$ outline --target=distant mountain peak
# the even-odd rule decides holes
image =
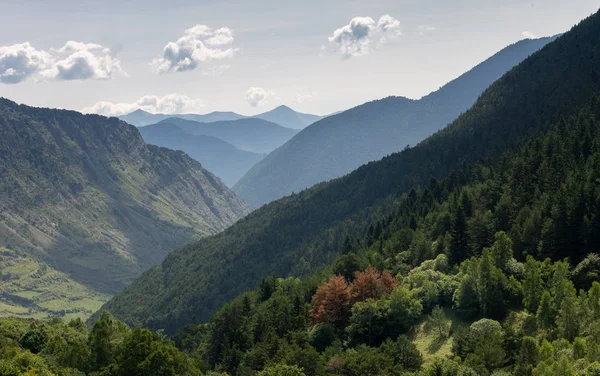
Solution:
[[[291,111],[296,112],[290,107],[286,105],[281,105],[277,107],[272,111],[283,111],[283,110],[287,111]]]
[[[287,128],[296,129],[302,129],[311,124],[323,118],[322,116],[302,113],[296,111],[286,105],[281,105],[271,110],[260,114],[255,115],[254,118],[265,120],[278,124]]]
[[[153,115],[149,112],[141,109],[138,109],[134,111],[126,115]]]

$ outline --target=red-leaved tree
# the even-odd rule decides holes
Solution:
[[[310,314],[315,323],[334,323],[342,320],[350,305],[351,299],[351,291],[350,287],[345,280],[343,276],[337,275],[330,278],[330,280],[323,285],[319,286],[313,298]]]
[[[389,294],[398,284],[397,280],[388,272],[383,270],[382,274],[370,265],[363,273],[359,271],[355,272],[355,278],[351,288],[352,292],[352,298],[353,302],[363,301],[370,298],[374,299],[378,299],[385,295]]]

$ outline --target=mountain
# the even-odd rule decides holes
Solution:
[[[118,117],[122,120],[130,124],[137,126],[143,126],[153,124],[174,116],[184,119],[201,122],[208,122],[223,121],[236,120],[244,118],[246,117],[233,112],[213,112],[206,114],[179,114],[175,115],[171,114],[153,114],[139,109],[129,114]]]
[[[232,189],[251,206],[255,208],[293,192],[298,192],[319,182],[329,180],[346,174],[363,164],[401,150],[408,144],[413,145],[447,125],[470,107],[487,87],[506,72],[555,38],[524,40],[504,49],[440,89],[419,100],[415,100],[399,97],[391,97],[370,102],[346,111],[340,114],[327,117],[307,127],[281,147],[256,164]]]
[[[325,117],[321,116],[297,112],[287,106],[282,105],[270,111],[253,116],[246,116],[238,114],[234,112],[213,112],[206,114],[153,114],[140,109],[125,115],[119,117],[120,119],[138,127],[153,124],[172,117],[188,120],[206,123],[221,121],[230,121],[248,118],[253,118],[265,120],[282,126],[282,127],[294,129],[302,129],[311,124]]]
[[[240,150],[231,144],[213,136],[197,135],[190,134],[185,132],[175,124],[166,120],[157,124],[141,127],[139,129],[142,136],[147,143],[168,148],[175,150],[181,150],[196,160],[202,163],[203,167],[217,175],[226,184],[231,187],[255,164],[265,155]]]
[[[255,153],[268,153],[283,144],[295,135],[298,131],[280,126],[280,125],[261,119],[248,118],[230,121],[221,121],[205,123],[173,117],[162,121],[176,125],[181,129],[189,134],[210,136],[219,138],[233,145],[239,149]]]
[[[600,14],[596,14],[525,60],[488,88],[470,109],[444,129],[415,146],[361,167],[345,177],[317,185],[307,190],[263,206],[221,233],[183,247],[171,253],[160,265],[149,270],[108,303],[104,307],[130,324],[143,324],[153,328],[165,328],[169,333],[192,321],[205,321],[221,305],[246,289],[255,287],[268,276],[306,275],[331,261],[344,250],[350,236],[363,232],[370,221],[392,214],[396,203],[413,187],[419,186],[437,188],[436,179],[444,179],[460,169],[481,161],[496,159],[536,136],[547,132],[551,126],[595,103],[600,92]],[[470,175],[455,174],[450,178],[459,183]],[[503,205],[510,211],[511,203],[508,197]],[[552,157],[552,148],[543,151]],[[440,225],[450,218],[439,218]]]
[[[3,278],[1,295],[2,304],[25,308],[23,313],[62,315],[79,312],[88,300],[116,293],[146,269],[159,262],[173,249],[192,240],[222,231],[247,213],[247,206],[217,178],[184,153],[146,144],[136,128],[117,119],[68,111],[28,107],[0,98],[0,247],[7,250],[0,259]]]
[[[323,118],[322,116],[300,113],[295,111],[288,106],[282,105],[270,111],[253,116],[257,118],[269,121],[280,125],[287,128],[298,129],[303,129],[309,125]]]

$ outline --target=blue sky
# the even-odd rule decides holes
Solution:
[[[265,111],[283,103],[301,111],[324,114],[390,95],[418,98],[438,88],[506,46],[526,37],[547,36],[566,31],[583,18],[598,10],[598,1],[579,0],[565,1],[410,0],[332,1],[226,1],[147,1],[80,1],[2,0],[0,4],[0,95],[25,104],[116,114],[140,107],[153,112],[208,112],[216,110],[230,110],[248,114]]]

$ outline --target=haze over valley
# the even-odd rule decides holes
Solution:
[[[277,2],[271,0],[214,2],[210,1],[50,2],[8,0],[0,4],[0,376],[321,376],[600,375],[600,10],[594,1],[464,2],[329,1]]]

